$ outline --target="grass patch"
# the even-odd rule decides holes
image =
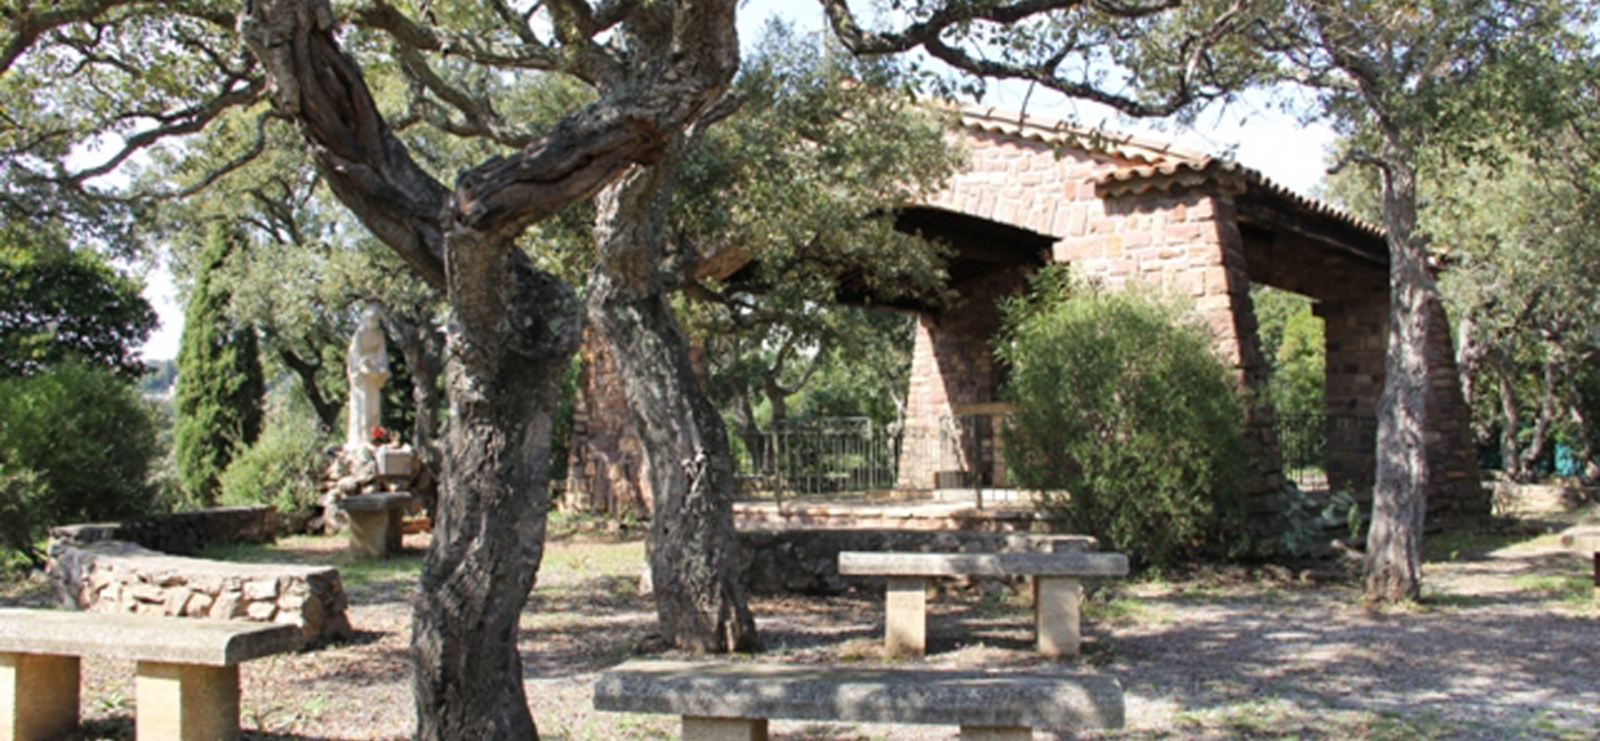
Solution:
[[[1592,577],[1586,576],[1558,575],[1520,575],[1511,577],[1510,582],[1521,591],[1552,601],[1586,604],[1593,601],[1594,590]]]
[[[1520,533],[1487,533],[1472,531],[1453,531],[1423,538],[1422,557],[1423,562],[1449,562],[1464,559],[1479,558],[1491,552],[1537,539],[1539,536]]]
[[[1170,622],[1170,616],[1153,608],[1138,598],[1099,591],[1083,601],[1083,619],[1090,622],[1120,625],[1132,625]]]
[[[1294,739],[1362,739],[1366,741],[1405,741],[1461,737],[1467,730],[1427,712],[1412,716],[1389,712],[1330,709],[1313,701],[1309,706],[1300,701],[1274,695],[1267,695],[1178,713],[1173,721],[1186,735],[1211,737],[1218,734],[1231,738]]]

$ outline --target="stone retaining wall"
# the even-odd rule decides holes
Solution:
[[[838,572],[838,558],[841,551],[873,551],[971,553],[1046,552],[1094,550],[1096,543],[1090,536],[957,531],[852,530],[741,530],[736,534],[746,559],[743,583],[754,594],[798,593],[813,594],[836,594],[851,588],[881,585],[882,580],[869,577],[843,577]]]
[[[52,542],[81,546],[104,541],[123,541],[168,554],[197,555],[208,545],[234,543],[265,543],[273,541],[276,522],[276,510],[269,506],[227,507],[135,518],[118,522],[69,525],[52,528],[50,532]]]
[[[306,643],[349,636],[346,598],[337,568],[278,564],[238,563],[165,555],[128,542],[108,541],[78,544],[63,540],[52,543],[48,573],[57,599],[66,607],[94,612],[246,620],[297,625]]]

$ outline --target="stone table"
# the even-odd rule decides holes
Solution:
[[[1091,577],[1119,577],[1128,574],[1128,559],[1121,553],[1079,552],[975,554],[872,552],[840,552],[839,573],[845,576],[886,576],[886,650],[890,656],[923,656],[926,649],[926,591],[929,578],[978,576],[995,577],[1029,576],[1034,582],[1036,646],[1046,656],[1076,656],[1080,650],[1081,579]]]

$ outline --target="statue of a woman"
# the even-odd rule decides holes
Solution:
[[[350,385],[346,448],[370,447],[370,436],[374,428],[381,426],[380,404],[381,400],[381,387],[390,376],[385,337],[381,328],[379,311],[374,307],[367,307],[362,314],[359,327],[351,338],[347,359],[347,373]]]

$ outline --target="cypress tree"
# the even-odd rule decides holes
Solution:
[[[218,477],[231,461],[234,453],[256,441],[262,425],[262,400],[265,389],[256,334],[250,326],[237,326],[225,313],[231,294],[217,283],[214,273],[239,246],[240,235],[224,225],[214,224],[197,263],[194,284],[187,306],[178,359],[178,377],[175,399],[176,426],[174,444],[179,481],[189,500],[208,505],[214,502],[220,489]]]

